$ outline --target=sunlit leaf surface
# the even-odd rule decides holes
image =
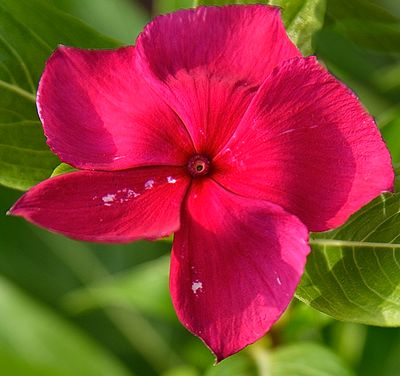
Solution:
[[[312,251],[308,259],[306,270],[301,283],[297,291],[297,297],[313,307],[338,319],[369,324],[387,326],[400,326],[400,194],[389,194],[381,196],[352,217],[347,223],[337,230],[313,235],[311,239]]]

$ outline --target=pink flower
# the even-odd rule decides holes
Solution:
[[[21,216],[38,225],[73,238],[91,241],[118,242],[159,238],[175,232],[172,254],[170,286],[173,303],[183,325],[204,341],[221,360],[260,338],[281,315],[292,298],[303,271],[309,249],[307,232],[328,230],[343,223],[350,215],[383,191],[392,189],[393,175],[390,157],[373,120],[364,110],[355,95],[320,66],[314,57],[304,58],[287,37],[277,8],[259,5],[245,6],[207,7],[181,11],[156,18],[139,36],[136,46],[106,51],[84,50],[60,46],[49,59],[39,86],[38,108],[50,148],[64,161],[81,170],[49,179],[32,188],[12,208],[12,214]]]

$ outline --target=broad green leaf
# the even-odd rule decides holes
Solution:
[[[24,189],[48,177],[50,172],[59,161],[57,157],[51,152],[46,144],[41,125],[39,121],[29,120],[23,120],[15,122],[0,123],[0,184],[19,189]]]
[[[103,36],[86,26],[80,21],[51,7],[45,0],[0,0],[0,133],[0,184],[23,190],[42,180],[50,175],[59,162],[57,158],[51,154],[45,144],[42,129],[38,120],[35,103],[35,96],[37,84],[44,67],[45,62],[57,45],[62,44],[85,48],[110,48],[119,45],[113,40]]]
[[[76,328],[49,310],[26,296],[8,281],[0,276],[0,357],[2,373],[15,376],[30,375],[67,376],[71,375],[78,376],[128,376],[129,374],[113,356],[87,337]],[[10,372],[5,373],[8,368]]]
[[[304,275],[296,294],[299,299],[319,310],[340,320],[383,326],[400,326],[400,194],[386,194],[380,196],[360,211],[351,217],[349,221],[339,229],[325,233],[313,234],[310,240],[312,251],[308,259]]]
[[[135,1],[119,0],[48,0],[59,9],[79,18],[100,32],[113,37],[121,41],[126,44],[134,44],[136,37],[143,28],[145,24],[149,21],[149,16],[141,4]]]
[[[115,306],[138,309],[145,313],[158,316],[164,319],[175,319],[175,315],[171,305],[168,289],[169,261],[169,257],[163,257],[140,265],[128,271],[115,276],[109,280],[88,286],[83,289],[76,290],[67,295],[65,302],[71,310],[76,312],[100,307]]]
[[[193,5],[214,5],[237,4],[247,4],[260,3],[278,6],[282,7],[282,15],[288,35],[291,39],[298,47],[304,55],[309,55],[313,53],[312,42],[312,38],[315,32],[319,30],[322,27],[324,19],[326,4],[326,0],[266,0],[262,1],[250,0],[214,0],[195,0]]]

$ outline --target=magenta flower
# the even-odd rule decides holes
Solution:
[[[38,108],[49,146],[64,161],[81,170],[49,179],[35,186],[16,203],[11,212],[49,230],[87,241],[118,242],[159,238],[175,232],[172,254],[170,286],[173,303],[183,325],[204,341],[221,360],[261,337],[281,315],[292,298],[303,271],[309,249],[307,232],[328,230],[343,223],[350,215],[383,191],[392,189],[393,175],[390,157],[373,120],[364,110],[355,95],[320,66],[314,57],[304,58],[287,37],[277,8],[259,5],[245,6],[205,7],[181,11],[157,18],[145,28],[134,47],[97,51],[59,47],[49,60],[39,86]]]

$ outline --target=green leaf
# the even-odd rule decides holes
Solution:
[[[317,344],[304,342],[298,344],[282,347],[272,353],[270,361],[271,376],[352,376],[353,374],[333,352],[322,346]]]
[[[399,42],[400,38],[400,28],[399,21],[395,22],[385,22],[367,21],[364,19],[359,19],[356,18],[352,19],[347,19],[337,23],[336,28],[338,32],[350,40],[354,42],[357,46],[379,52],[395,53],[400,54],[400,46]]]
[[[172,12],[179,9],[192,7],[194,4],[193,0],[153,0],[153,13],[156,15],[161,13],[165,13]]]
[[[195,0],[193,5],[214,5],[237,4],[249,4],[258,3],[274,5],[282,7],[282,15],[288,35],[301,51],[305,55],[309,55],[313,53],[312,42],[312,38],[315,32],[319,30],[322,27],[324,19],[326,4],[326,0],[266,0],[262,1],[250,0],[214,0]]]
[[[54,170],[51,175],[51,177],[54,177],[65,173],[69,173],[77,170],[71,166],[65,163],[61,163],[61,164],[57,166]]]
[[[322,27],[324,20],[326,5],[326,0],[273,0],[269,3],[282,7],[282,15],[288,35],[305,56],[311,55],[314,50],[312,46],[312,39],[314,34]]]
[[[43,70],[45,62],[57,45],[62,44],[85,48],[109,48],[118,46],[117,42],[100,34],[86,26],[82,22],[51,7],[45,0],[0,0],[0,136],[1,140],[0,149],[0,184],[22,190],[26,189],[49,176],[59,163],[58,159],[51,154],[45,143],[42,129],[38,120],[35,103],[35,95],[38,81]]]
[[[42,128],[39,121],[24,120],[19,122],[0,123],[0,184],[23,190],[36,183],[47,178],[54,167],[59,161],[57,157],[51,152],[46,144]]]
[[[347,223],[337,230],[312,235],[310,242],[312,250],[307,262],[305,273],[296,294],[299,299],[319,310],[340,320],[383,326],[400,326],[400,194],[386,194],[380,196],[360,211],[351,217]]]
[[[0,276],[0,359],[2,372],[9,370],[6,374],[15,376],[30,375],[67,376],[71,375],[78,376],[126,376],[130,375],[112,355],[96,344],[77,329],[47,309],[26,296],[8,281]]]
[[[149,20],[149,16],[141,4],[135,1],[117,0],[48,0],[61,10],[79,18],[100,32],[113,37],[127,44],[133,45],[138,34]]]
[[[342,21],[343,19],[356,18],[366,20],[376,21],[383,22],[395,22],[399,19],[391,13],[380,5],[375,2],[368,0],[328,0],[327,9],[327,13],[333,20],[338,21]]]

